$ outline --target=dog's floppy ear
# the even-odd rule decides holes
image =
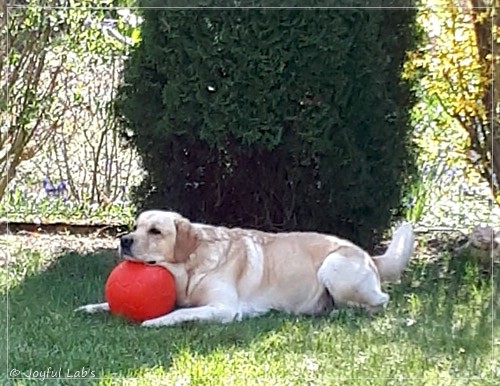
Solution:
[[[189,257],[189,255],[195,251],[199,243],[199,238],[198,234],[196,230],[192,225],[189,220],[184,218],[175,220],[176,230],[176,237],[174,249],[174,259],[176,263],[182,263],[186,261]]]

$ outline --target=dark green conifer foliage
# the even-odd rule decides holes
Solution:
[[[348,9],[213,9],[143,9],[142,43],[126,63],[124,85],[117,96],[117,111],[131,135],[130,142],[139,150],[148,176],[134,194],[139,209],[160,208],[176,210],[194,221],[271,230],[313,230],[340,234],[369,247],[376,234],[385,229],[400,206],[405,183],[413,171],[409,118],[412,96],[409,86],[400,80],[405,54],[414,44],[414,9]]]

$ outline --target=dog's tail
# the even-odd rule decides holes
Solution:
[[[390,281],[394,282],[399,280],[402,273],[405,270],[410,258],[414,251],[414,243],[415,239],[412,227],[409,223],[403,223],[395,232],[387,250],[384,255],[372,257],[380,275],[381,281],[386,282]]]

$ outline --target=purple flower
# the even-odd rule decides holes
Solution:
[[[57,195],[63,198],[64,201],[68,200],[67,199],[68,193],[68,189],[67,184],[65,181],[61,181],[57,188]]]
[[[67,190],[67,185],[65,181],[63,181],[58,185],[57,189],[58,193],[67,192],[68,188]]]
[[[42,179],[43,187],[47,195],[50,196],[54,195],[57,193],[57,189],[53,186],[49,178],[47,177],[45,177]]]
[[[53,185],[49,177],[44,177],[42,180],[43,187],[45,192],[48,196],[61,197],[65,200],[66,200],[68,193],[68,186],[66,182],[62,181],[56,186]]]

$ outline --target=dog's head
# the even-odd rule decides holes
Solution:
[[[189,256],[196,248],[199,241],[197,232],[189,220],[174,212],[152,210],[141,213],[136,220],[133,231],[121,237],[119,249],[119,253],[122,258],[129,260],[145,262],[151,264],[172,263],[172,264],[185,262]]]

